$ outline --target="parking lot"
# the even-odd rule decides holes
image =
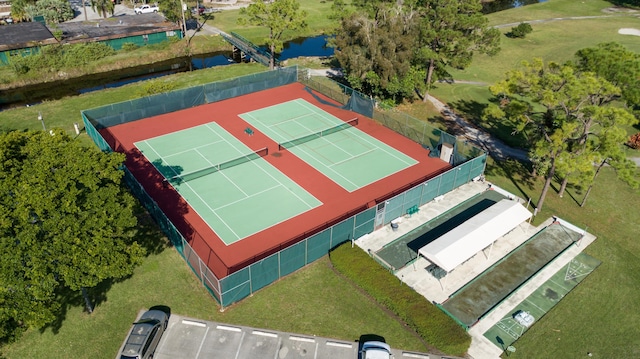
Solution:
[[[351,359],[358,358],[359,343],[309,336],[210,322],[192,319],[172,314],[169,321],[168,327],[161,340],[154,356],[155,359],[176,359],[180,358],[189,359],[214,358],[227,359],[263,359],[267,358],[284,359],[307,358],[322,359]],[[437,359],[449,358],[436,355],[403,351],[393,349],[394,358]]]

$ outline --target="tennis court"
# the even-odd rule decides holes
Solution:
[[[300,98],[272,106],[241,114],[241,118],[279,144],[279,149],[286,149],[319,171],[349,192],[355,191],[370,184],[400,171],[417,163],[414,159],[357,129],[358,119],[354,118],[346,122],[317,107],[305,100]]]
[[[432,219],[403,236],[388,244],[376,252],[376,255],[392,266],[394,270],[398,270],[409,264],[417,258],[419,249],[460,225],[474,216],[498,202],[506,197],[496,191],[484,191],[449,210],[437,217]]]
[[[501,302],[567,248],[580,239],[582,235],[558,223],[554,223],[541,230],[516,249],[452,295],[442,306],[452,315],[468,327],[472,326],[487,313]]]
[[[514,314],[520,311],[525,311],[532,315],[536,321],[540,319],[549,311],[586,277],[591,273],[600,265],[600,261],[583,253],[581,253],[568,264],[562,268],[528,297],[516,306],[508,316],[506,316],[484,333],[484,336],[503,350],[517,340],[528,328],[520,324],[514,320]]]
[[[165,183],[171,184],[198,214],[224,242],[228,245],[321,205],[320,201],[262,158],[268,154],[267,148],[253,151],[216,123],[212,122],[134,143],[134,144],[165,178]]]

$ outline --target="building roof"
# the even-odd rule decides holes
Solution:
[[[0,51],[4,51],[16,49],[33,47],[41,45],[54,44],[58,42],[48,28],[44,24],[37,22],[24,22],[4,26],[0,26]]]
[[[62,43],[72,43],[96,41],[148,34],[166,31],[180,31],[180,26],[174,23],[166,21],[164,17],[156,13],[151,14],[125,15],[88,22],[70,22],[58,24],[57,28],[63,32]]]
[[[454,268],[463,263],[531,217],[533,215],[521,204],[515,200],[504,199],[488,208],[420,249],[419,254],[447,272],[451,272]]]
[[[169,31],[180,31],[180,26],[167,20],[161,15],[155,14],[125,15],[87,22],[71,22],[56,24],[55,28],[62,31],[62,38],[61,43],[75,43],[99,41]],[[0,27],[0,51],[4,51],[58,43],[50,30],[40,22],[24,22]]]

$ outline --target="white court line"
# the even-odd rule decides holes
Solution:
[[[399,157],[374,143],[373,143],[368,139],[373,137],[361,131],[353,133],[357,136],[354,136],[368,143],[371,147],[377,148],[407,165],[412,165],[411,163],[407,163],[404,159]],[[341,122],[345,122],[327,112],[320,108],[304,100],[301,100],[305,103],[302,105],[309,109],[311,105],[311,109],[316,109],[320,111],[319,115],[322,117],[327,118],[325,114],[329,115],[331,119],[336,119]],[[360,133],[364,133],[369,138],[360,136]],[[382,142],[381,141],[376,139],[376,141]],[[400,152],[400,151],[394,149],[395,151]],[[403,154],[408,157],[404,152]],[[389,146],[386,143],[385,146]]]
[[[314,156],[308,152],[304,150],[301,146],[295,146],[290,149],[293,149],[304,153],[310,157],[320,162],[320,166],[321,166],[334,173],[345,180],[346,181],[350,183],[355,187],[357,187],[352,191],[362,188],[349,180],[349,179],[345,177],[341,174],[340,173],[324,164],[320,161]],[[310,164],[311,165],[314,167],[314,165]],[[344,188],[342,185],[340,186]]]
[[[525,300],[526,301],[528,302],[535,307],[540,310],[544,313],[547,313],[547,311],[536,305],[533,301],[529,300],[528,296]]]
[[[371,153],[375,151],[377,149],[370,149],[370,150],[363,152],[357,155],[352,155],[352,157],[336,162],[335,162],[328,166],[329,167],[331,167],[336,166],[349,161],[356,158],[361,157],[369,153]]]
[[[186,150],[175,152],[171,154],[166,156],[166,158],[172,157],[178,155],[185,153],[205,147],[216,144],[216,143],[223,142],[222,140],[218,140],[213,142],[212,142],[205,145],[197,146]]]
[[[276,188],[282,187],[281,183],[276,185],[271,187],[263,190],[251,195],[248,195],[244,198],[239,199],[225,204],[218,207],[213,210],[216,211],[232,205],[246,200],[252,197],[272,190]]]

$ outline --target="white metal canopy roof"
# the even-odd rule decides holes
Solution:
[[[430,243],[419,249],[418,253],[439,267],[449,272],[509,232],[533,215],[518,202],[510,199],[503,199]]]

